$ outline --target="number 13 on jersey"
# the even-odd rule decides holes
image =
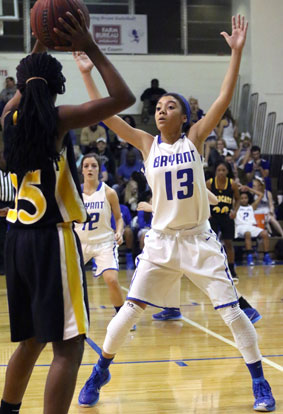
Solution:
[[[183,199],[192,197],[194,188],[193,179],[193,170],[192,168],[188,168],[186,169],[182,169],[177,171],[177,178],[179,186],[185,188],[182,190],[178,190],[177,193],[177,198],[179,199]],[[173,192],[172,177],[172,173],[171,171],[167,171],[166,173],[165,171],[165,182],[167,199],[169,200],[173,200]]]

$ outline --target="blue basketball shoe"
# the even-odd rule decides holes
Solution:
[[[262,318],[262,317],[256,309],[252,308],[247,308],[243,309],[244,312],[248,317],[253,324],[254,324]]]
[[[254,407],[253,407],[255,411],[266,412],[274,411],[275,409],[275,400],[273,397],[272,393],[271,388],[268,383],[264,378],[260,378],[262,379],[254,379],[253,382],[253,391],[255,399]]]
[[[253,256],[252,254],[248,254],[247,257],[247,262],[248,266],[254,266],[255,262],[254,264]]]
[[[93,406],[98,402],[99,398],[100,388],[108,383],[111,379],[111,375],[109,369],[105,369],[103,370],[98,367],[100,366],[95,365],[91,375],[81,390],[79,395],[78,402],[80,406],[89,407]]]
[[[172,308],[165,308],[164,310],[158,313],[152,315],[152,318],[155,320],[159,321],[176,320],[182,319],[182,315],[180,311],[180,309]]]
[[[270,253],[266,253],[264,254],[263,263],[265,265],[273,265],[275,263],[271,258],[269,254]]]

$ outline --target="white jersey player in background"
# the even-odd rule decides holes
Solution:
[[[109,365],[125,339],[129,329],[140,317],[148,304],[163,307],[179,307],[180,301],[179,281],[183,274],[208,295],[213,305],[230,328],[252,376],[255,400],[254,409],[258,411],[271,411],[275,409],[275,402],[268,384],[263,375],[261,356],[258,346],[256,332],[251,322],[239,306],[237,296],[222,245],[218,242],[215,234],[210,228],[208,219],[210,214],[202,161],[203,144],[210,131],[215,128],[230,103],[238,76],[242,51],[245,41],[247,29],[244,18],[232,18],[232,35],[221,33],[232,50],[230,63],[221,87],[220,94],[205,116],[189,129],[188,136],[182,135],[182,127],[189,121],[190,113],[188,102],[178,94],[168,93],[162,96],[156,106],[155,119],[160,135],[155,137],[145,132],[131,127],[117,116],[104,121],[106,125],[118,135],[141,151],[144,160],[146,177],[152,191],[152,208],[155,213],[152,222],[152,229],[146,234],[144,250],[138,258],[138,264],[134,274],[126,302],[108,326],[102,354],[94,367],[91,375],[79,395],[79,405],[90,406],[96,404],[99,398],[100,388],[110,380]],[[90,74],[91,64],[85,56],[78,54],[76,59],[91,97],[100,96]]]
[[[90,217],[90,221],[82,224],[76,224],[75,229],[81,241],[83,255],[85,265],[90,259],[94,258],[97,266],[95,277],[103,276],[104,280],[107,285],[109,292],[110,300],[118,313],[124,302],[118,279],[119,264],[118,259],[118,245],[122,244],[123,240],[123,233],[124,225],[120,210],[119,201],[116,192],[103,182],[99,181],[99,175],[101,168],[100,160],[97,154],[93,153],[89,153],[84,156],[81,163],[83,179],[83,191],[82,191],[85,207]],[[113,213],[116,224],[116,233],[111,227],[111,215]]]
[[[247,186],[241,186],[240,205],[237,211],[235,222],[235,238],[245,238],[245,246],[247,253],[247,262],[250,267],[254,265],[252,245],[252,238],[256,238],[258,237],[262,238],[263,242],[264,255],[263,260],[263,265],[272,265],[273,262],[269,254],[269,236],[267,231],[258,226],[256,221],[254,212],[262,199],[264,194],[259,191],[254,189]],[[257,197],[253,203],[249,205],[249,192],[257,196]]]

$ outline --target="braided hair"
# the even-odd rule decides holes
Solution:
[[[17,120],[14,137],[10,137],[9,150],[6,159],[8,171],[20,173],[44,168],[48,161],[55,161],[59,159],[59,154],[56,148],[56,138],[58,134],[57,127],[57,113],[54,102],[56,94],[63,94],[65,91],[65,78],[62,73],[62,65],[53,57],[44,52],[37,54],[32,54],[22,59],[17,67],[17,86],[22,95],[18,109]],[[27,82],[31,77],[40,77],[44,79],[33,79]]]

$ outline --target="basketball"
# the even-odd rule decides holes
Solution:
[[[80,17],[77,11],[79,8],[84,15],[86,22],[88,28],[91,20],[90,19],[88,10],[83,1],[79,0],[37,0],[32,9],[31,10],[31,27],[34,34],[44,45],[51,49],[55,46],[64,46],[68,44],[63,39],[59,38],[53,30],[54,26],[63,31],[65,30],[57,19],[61,17],[72,26],[71,20],[66,16],[66,12],[71,12],[76,19],[80,22]]]

